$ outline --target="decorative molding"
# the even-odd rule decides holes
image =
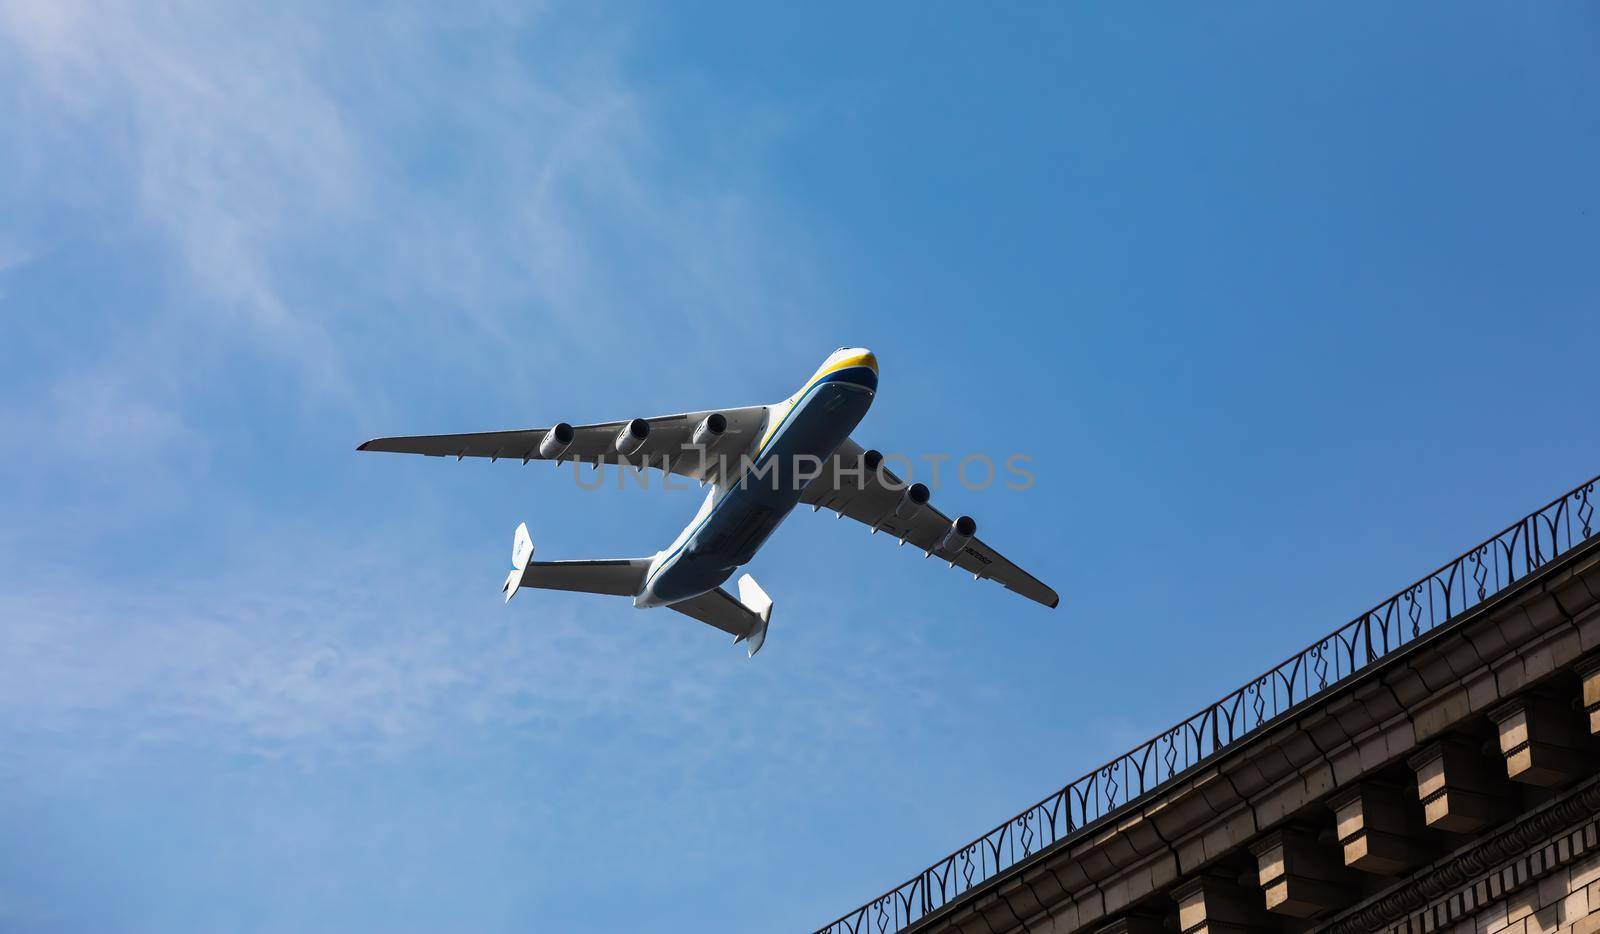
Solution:
[[[1391,890],[1347,912],[1318,929],[1318,934],[1359,934],[1387,928],[1443,899],[1446,917],[1438,919],[1443,924],[1480,907],[1483,899],[1472,893],[1479,888],[1473,883],[1494,880],[1494,884],[1483,887],[1496,901],[1533,883],[1594,846],[1592,842],[1578,848],[1567,848],[1563,859],[1530,859],[1529,869],[1508,874],[1512,884],[1506,884],[1505,864],[1519,857],[1526,858],[1549,839],[1600,813],[1600,779],[1596,779],[1568,795],[1513,823],[1510,827],[1424,869]],[[1596,828],[1593,822],[1580,837],[1593,842]]]

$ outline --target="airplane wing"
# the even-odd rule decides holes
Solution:
[[[815,480],[804,491],[800,501],[817,509],[827,508],[887,534],[979,577],[999,582],[1008,589],[1052,609],[1060,603],[1057,593],[974,536],[955,548],[948,547],[947,535],[952,532],[953,521],[933,506],[924,504],[907,519],[896,514],[907,486],[881,464],[876,471],[862,466],[865,451],[852,439],[847,439]]]
[[[744,407],[574,426],[563,423],[550,427],[474,433],[377,438],[357,446],[359,451],[406,453],[440,457],[482,457],[520,461],[543,460],[653,467],[698,480],[703,479],[707,464],[715,465],[720,454],[727,456],[730,466],[737,466],[739,454],[763,431],[768,411],[766,406]]]

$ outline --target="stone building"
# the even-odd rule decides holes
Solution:
[[[1600,931],[1600,534],[1594,521],[1595,480],[1524,518],[1194,716],[1066,786],[895,888],[821,929],[827,934],[923,931],[1142,934],[1354,934],[1358,932],[1500,934]]]

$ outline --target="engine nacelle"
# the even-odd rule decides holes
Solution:
[[[960,552],[970,541],[976,531],[976,523],[971,517],[963,515],[954,520],[938,546],[937,550],[941,553],[953,555]]]
[[[882,464],[883,458],[882,454],[878,451],[874,449],[869,449],[862,454],[862,464],[868,474],[875,474],[879,470]]]
[[[894,515],[901,520],[909,521],[915,517],[929,501],[931,496],[929,488],[921,483],[913,483],[903,491],[902,496],[894,511]]]
[[[556,460],[569,449],[575,439],[575,429],[569,424],[562,421],[547,431],[541,440],[537,451],[542,459]]]
[[[627,423],[619,430],[613,445],[616,452],[625,457],[633,454],[641,448],[648,437],[651,429],[649,423],[642,419],[636,417]]]
[[[691,445],[707,449],[716,444],[725,432],[727,428],[727,418],[720,413],[712,412],[700,421],[693,431],[690,440]]]

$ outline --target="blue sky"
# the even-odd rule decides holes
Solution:
[[[1600,13],[1583,4],[1091,5],[1020,7],[661,5],[211,5],[0,1],[0,426],[10,443],[0,474],[0,930],[790,931],[828,922],[1099,762],[1168,725],[1600,468],[1594,413],[1600,196]],[[693,513],[695,492],[581,491],[551,468],[355,455],[370,436],[608,419],[779,400],[843,343],[877,350],[883,385],[858,437],[883,449],[1032,456],[1032,490],[943,491],[938,501],[1065,595],[1054,614],[822,517],[796,514],[750,567],[778,603],[770,640],[754,662],[704,626],[597,597],[530,592],[503,608],[497,594],[518,520],[548,558],[650,554]]]

